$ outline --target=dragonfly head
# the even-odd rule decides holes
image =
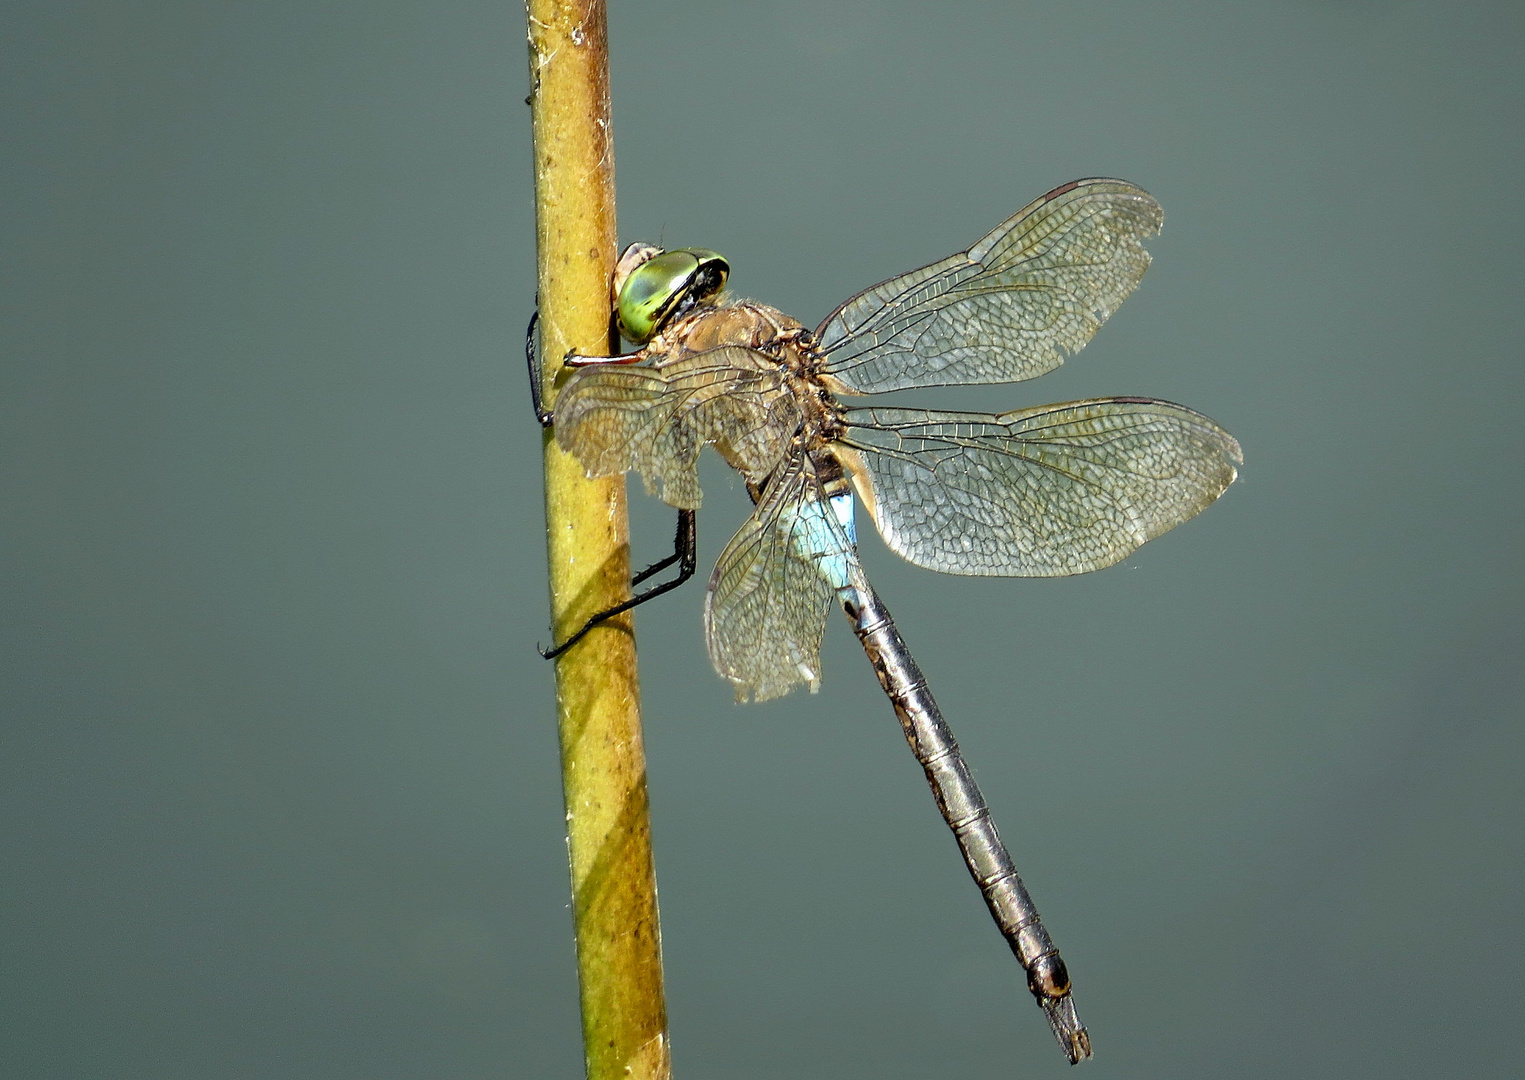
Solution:
[[[613,283],[617,324],[622,336],[635,345],[645,345],[671,320],[698,305],[714,299],[724,289],[730,266],[720,254],[706,249],[692,248],[667,251],[649,244],[635,243],[627,247],[616,266]]]

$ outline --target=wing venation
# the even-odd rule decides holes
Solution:
[[[1105,398],[1059,404],[998,415],[885,408],[849,411],[844,458],[888,546],[916,565],[948,573],[982,576],[1062,576],[1104,568],[1208,506],[1235,480],[1242,457],[1238,442],[1210,419],[1181,405],[1144,398]]]
[[[800,420],[796,400],[783,386],[784,375],[774,360],[741,346],[726,346],[651,365],[604,364],[577,368],[561,389],[554,408],[557,444],[577,457],[590,477],[638,471],[648,492],[681,509],[697,509],[701,503],[696,463],[701,447],[713,444],[729,463],[758,485],[775,471]]]
[[[1160,231],[1164,212],[1149,194],[1126,181],[1097,178],[1066,184],[1031,203],[966,251],[872,287],[849,300],[823,322],[815,336],[827,356],[826,369],[852,392],[871,393],[922,386],[1014,382],[1043,375],[1086,344],[1100,325],[1136,287],[1151,259],[1142,242]]]
[[[723,550],[713,572],[706,597],[704,621],[708,649],[714,669],[733,684],[738,700],[765,700],[781,696],[803,683],[814,692],[820,680],[820,646],[827,617],[835,598],[835,586],[823,576],[823,563],[837,567],[833,572],[857,573],[854,547],[822,496],[812,461],[802,455],[793,458],[769,481],[755,510]]]

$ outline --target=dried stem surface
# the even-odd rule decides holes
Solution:
[[[557,660],[559,724],[587,1075],[592,1080],[632,1077],[668,1080],[670,1071],[634,642],[628,612],[596,629]],[[609,285],[616,245],[605,9],[602,0],[528,0],[538,259],[538,296],[548,391],[567,351],[606,356],[611,343]],[[576,462],[547,437],[544,442],[551,607],[555,636],[559,642],[595,613],[629,596],[628,533],[623,478],[587,480]]]

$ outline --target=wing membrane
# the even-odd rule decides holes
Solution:
[[[1085,345],[1100,325],[1133,290],[1151,261],[1142,240],[1158,233],[1164,216],[1159,204],[1143,190],[1118,179],[1086,179],[1057,188],[1021,210],[968,250],[870,288],[849,300],[823,322],[815,337],[828,355],[826,369],[853,392],[870,393],[924,386],[1022,381],[1046,373]]]
[[[823,575],[823,565],[842,575],[857,571],[853,544],[824,500],[810,460],[796,456],[767,486],[757,508],[723,550],[712,575],[705,603],[705,633],[714,669],[733,684],[738,700],[765,700],[783,695],[804,683],[814,692],[820,679],[820,644],[836,588]]]
[[[1210,419],[1180,405],[1143,398],[1106,398],[1066,403],[997,415],[900,409],[867,409],[848,412],[844,457],[887,545],[911,562],[935,570],[955,574],[1042,577],[1074,574],[1106,567],[1208,506],[1232,483],[1242,456],[1237,442]]]
[[[639,471],[647,491],[677,508],[697,509],[702,501],[697,476],[697,456],[702,446],[714,444],[727,461],[758,485],[775,470],[799,422],[798,407],[776,362],[749,349],[729,345],[654,365],[595,364],[575,370],[556,398],[555,428],[558,445],[576,456],[590,477]]]

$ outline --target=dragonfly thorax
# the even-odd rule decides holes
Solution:
[[[723,298],[720,302],[702,306],[675,320],[652,340],[644,352],[659,367],[721,348],[739,347],[739,351],[727,351],[725,363],[737,368],[777,374],[773,391],[781,408],[791,403],[798,416],[779,434],[804,441],[808,449],[818,449],[836,437],[843,428],[842,410],[823,371],[824,355],[816,346],[812,333],[796,320],[773,307],[750,300]]]
[[[645,353],[659,363],[666,358],[676,358],[727,346],[738,346],[777,356],[780,349],[805,329],[802,324],[768,305],[726,296],[694,307],[662,328],[646,347]]]

